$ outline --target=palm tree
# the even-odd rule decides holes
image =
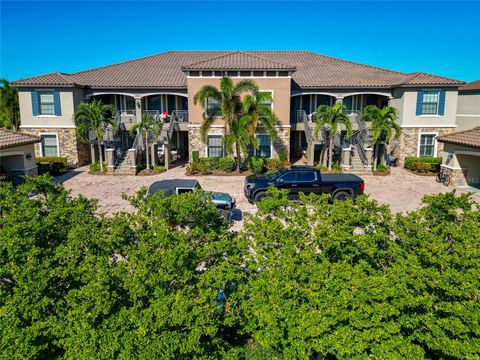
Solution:
[[[149,134],[151,134],[154,140],[160,132],[162,128],[162,123],[156,121],[149,113],[145,113],[142,118],[141,122],[134,125],[131,130],[132,133],[138,132],[143,133],[145,137],[146,159],[146,169],[148,170],[150,169],[149,152],[148,148],[149,140]]]
[[[96,137],[100,160],[100,166],[102,172],[103,170],[103,155],[102,148],[103,140],[107,127],[110,126],[116,129],[116,123],[113,117],[115,116],[116,110],[114,106],[108,104],[104,104],[99,100],[95,99],[91,102],[82,102],[76,110],[73,116],[74,120],[80,139],[86,143],[89,141],[89,131],[93,131]]]
[[[15,131],[17,131],[20,124],[20,116],[19,107],[18,90],[10,86],[8,81],[4,79],[0,79],[0,85],[1,83],[0,92],[0,127],[6,127],[11,128]]]
[[[194,95],[194,104],[199,104],[204,111],[206,108],[207,99],[212,99],[217,101],[220,105],[218,110],[214,111],[205,111],[203,121],[200,129],[202,141],[206,144],[208,131],[217,117],[223,117],[226,128],[226,134],[230,134],[234,123],[238,121],[241,116],[242,106],[240,99],[240,94],[247,92],[258,93],[258,87],[252,80],[244,79],[235,84],[227,77],[223,77],[220,82],[220,87],[218,90],[215,86],[209,85],[204,86]],[[241,162],[240,143],[235,142],[235,146],[237,155],[237,170],[240,171]]]
[[[231,152],[234,145],[238,146],[244,153],[247,153],[248,147],[251,146],[258,146],[256,137],[250,133],[249,129],[251,121],[250,117],[245,115],[241,117],[238,121],[233,122],[229,133],[224,135],[224,143],[227,152]]]
[[[261,124],[266,130],[272,140],[274,140],[277,136],[276,130],[275,126],[278,120],[278,116],[273,112],[269,104],[273,103],[273,99],[270,93],[266,92],[257,92],[252,95],[246,95],[242,101],[244,117],[247,116],[249,120],[246,124],[249,133],[254,139],[255,132],[258,124]]]
[[[398,138],[401,133],[401,128],[397,121],[398,116],[395,108],[388,106],[381,109],[374,105],[370,105],[365,107],[362,113],[362,120],[367,120],[372,121],[372,142],[375,146],[373,166],[375,171],[377,168],[377,163],[379,155],[379,146],[378,142],[383,136],[387,145],[393,137]]]
[[[329,129],[329,152],[328,169],[331,170],[332,168],[333,154],[333,149],[334,139],[338,132],[340,125],[344,125],[347,131],[346,138],[350,138],[352,134],[352,125],[350,119],[347,114],[341,111],[345,108],[341,103],[337,103],[332,106],[322,105],[317,108],[316,113],[316,125],[314,131],[315,137],[318,137],[318,133],[323,126],[327,126]]]

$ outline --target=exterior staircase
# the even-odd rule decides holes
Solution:
[[[117,153],[117,154],[114,171],[115,174],[122,175],[131,175],[132,173],[130,162],[128,160],[127,151],[123,150],[122,150]]]

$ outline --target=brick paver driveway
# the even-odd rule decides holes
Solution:
[[[153,181],[185,177],[185,166],[178,166],[164,173],[151,176],[113,176],[89,175],[87,166],[77,169],[55,179],[64,183],[65,187],[71,190],[73,196],[81,194],[87,197],[97,199],[99,203],[99,211],[111,213],[123,210],[130,211],[134,209],[120,197],[122,193],[132,194],[142,186],[149,186]],[[364,178],[366,186],[365,192],[382,203],[390,205],[393,212],[405,212],[414,210],[420,206],[422,197],[427,194],[446,192],[451,189],[435,182],[434,176],[420,176],[412,174],[401,168],[393,168],[390,176],[359,175]],[[213,191],[228,192],[236,198],[238,208],[243,212],[254,212],[256,207],[248,203],[243,194],[244,176],[196,176],[203,189]],[[475,199],[480,202],[480,195],[476,194]],[[235,228],[241,226],[240,221]]]

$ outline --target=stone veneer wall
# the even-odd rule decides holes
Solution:
[[[43,133],[56,133],[58,137],[59,155],[67,157],[68,164],[71,166],[81,166],[89,163],[90,159],[90,155],[88,145],[81,142],[76,135],[76,129],[72,128],[22,128],[22,131],[29,134],[39,135]],[[35,146],[36,157],[41,155],[40,148],[41,144],[37,143]]]
[[[290,141],[290,127],[277,127],[277,139],[273,141],[273,146],[272,157],[278,157],[278,152],[283,149],[287,154],[287,158],[289,157]],[[192,159],[192,151],[199,151],[200,157],[206,157],[206,145],[202,142],[200,134],[200,127],[188,127],[189,147],[189,159]],[[212,127],[207,134],[212,135],[225,135],[225,127]],[[262,133],[260,130],[258,134]]]
[[[397,146],[394,153],[394,157],[398,157],[400,166],[403,166],[405,157],[414,156],[418,156],[418,151],[419,135],[422,133],[437,133],[437,136],[441,136],[447,134],[455,132],[455,128],[439,128],[428,127],[424,128],[402,128],[402,132]],[[443,153],[443,143],[437,141],[437,155],[435,156],[441,157]]]

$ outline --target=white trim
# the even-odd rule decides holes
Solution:
[[[458,126],[456,125],[442,125],[444,124],[438,125],[419,124],[415,124],[413,125],[400,125],[401,128],[440,128],[455,128]]]
[[[433,135],[435,136],[434,141],[434,153],[432,157],[437,157],[438,143],[437,139],[438,135],[438,132],[421,132],[418,134],[417,149],[417,157],[420,157],[420,147],[421,139],[422,135]]]
[[[275,128],[290,128],[293,126],[289,125],[285,125],[281,124],[282,125],[275,125]]]
[[[89,98],[93,96],[104,95],[120,95],[127,96],[135,98],[142,98],[147,96],[160,95],[174,95],[178,96],[187,97],[188,99],[188,93],[167,92],[163,91],[146,93],[131,93],[119,91],[120,92],[113,91],[101,92],[97,91],[97,92],[92,93],[85,96],[87,98]]]
[[[470,117],[480,117],[480,115],[472,114],[458,114],[455,116]]]
[[[77,127],[74,125],[70,125],[66,126],[62,125],[50,125],[44,124],[46,125],[31,125],[33,126],[25,125],[21,125],[20,128],[57,128],[61,129],[62,128],[68,129],[75,128]]]
[[[57,147],[57,157],[60,156],[59,147],[58,133],[40,133],[36,135],[40,137],[43,135],[55,135],[56,139]],[[39,148],[40,156],[43,157],[43,151],[41,141],[40,144]]]
[[[480,156],[480,148],[478,151],[458,150],[454,151],[453,153],[455,156],[460,155],[476,156]],[[470,146],[460,145],[456,145],[459,146],[468,147]]]
[[[62,116],[54,115],[44,115],[38,114],[40,115],[34,115],[35,118],[59,118]]]
[[[297,93],[291,94],[292,95],[289,97],[293,97],[307,95],[324,95],[329,96],[335,98],[339,97],[338,96],[338,94],[336,94],[325,92],[299,92],[301,93]]]
[[[24,172],[34,169],[39,168],[37,167],[39,166],[36,165],[32,166],[28,168],[16,169],[12,169],[14,168],[9,169],[9,171],[13,171]]]
[[[220,136],[222,139],[222,150],[223,154],[222,157],[225,157],[226,153],[225,146],[223,142],[223,139],[225,134],[219,133],[207,133],[206,138],[207,141],[205,145],[205,157],[209,157],[208,154],[208,137],[211,136]]]
[[[190,124],[186,127],[189,128],[199,128],[202,126],[199,124]],[[211,125],[210,128],[225,128],[225,125]]]
[[[442,115],[434,114],[428,115],[430,114],[421,114],[423,115],[419,115],[418,117],[423,118],[436,118],[445,117]]]
[[[0,152],[0,157],[7,156],[13,156],[18,155],[23,156],[25,155],[25,151],[21,151],[19,150],[6,152],[3,150],[1,151]],[[23,146],[25,145],[15,145],[17,146],[12,146],[14,147]],[[25,144],[28,145],[30,144]]]
[[[462,170],[462,168],[458,167],[453,167],[448,165],[442,164],[439,166],[453,170]]]

